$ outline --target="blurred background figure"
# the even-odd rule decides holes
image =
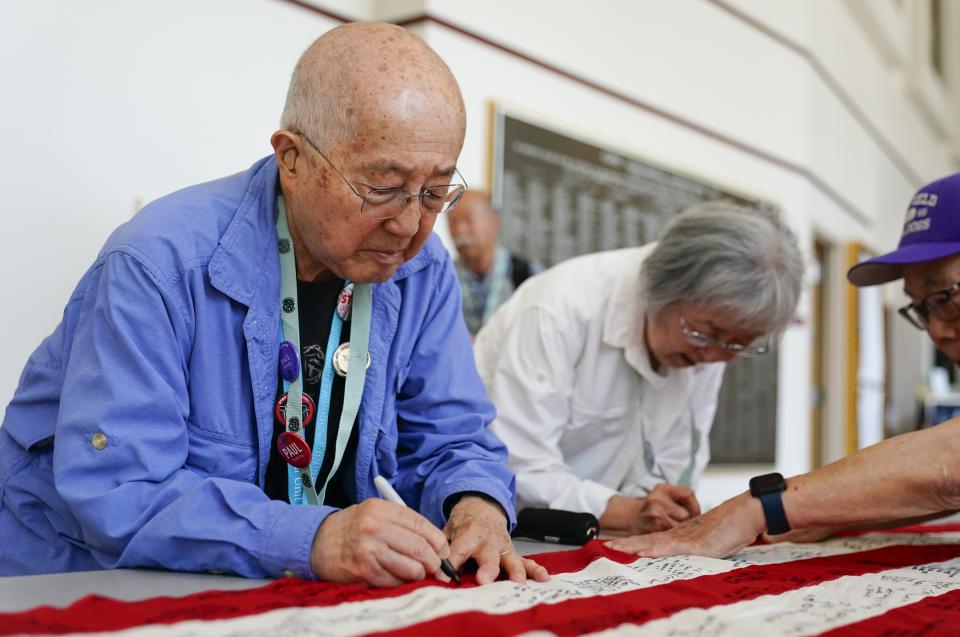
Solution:
[[[448,217],[450,233],[457,250],[456,267],[462,291],[464,317],[471,336],[475,335],[498,307],[509,298],[520,284],[532,275],[544,270],[542,264],[534,260],[526,260],[511,254],[498,240],[500,227],[499,213],[492,205],[488,194],[480,191],[467,191],[455,208],[450,211]]]

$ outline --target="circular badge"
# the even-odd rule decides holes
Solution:
[[[281,376],[288,382],[292,382],[299,376],[300,366],[296,348],[290,341],[284,341],[280,344],[279,353],[279,368]]]
[[[312,421],[316,410],[314,400],[306,393],[301,393],[302,412],[301,417],[303,426],[309,425]],[[282,423],[286,423],[286,407],[288,400],[288,393],[284,392],[280,397],[275,404],[275,417]]]
[[[332,364],[337,374],[342,377],[346,377],[348,373],[350,351],[349,353],[349,343],[343,343],[334,352]],[[366,368],[369,369],[371,362],[371,358],[368,351],[367,356]]]
[[[294,299],[291,297],[285,297],[282,302],[282,308],[284,312],[289,313],[293,312],[296,306]]]
[[[277,440],[277,447],[281,457],[289,464],[293,466],[301,469],[309,466],[311,459],[311,451],[305,440],[297,434],[289,432],[282,432]]]

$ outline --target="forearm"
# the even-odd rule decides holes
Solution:
[[[418,511],[439,528],[446,524],[450,506],[461,494],[470,492],[482,494],[497,503],[507,515],[510,528],[515,524],[515,475],[507,468],[506,451],[498,440],[484,430],[468,439],[462,433],[456,441],[432,437],[427,447],[434,452],[428,456],[410,454],[399,458],[395,487],[408,505]]]
[[[816,471],[789,479],[783,500],[791,528],[805,528],[865,524],[919,517],[960,508],[960,419],[926,430],[896,437],[858,452]]]
[[[302,577],[310,577],[310,549],[315,531],[332,510],[328,507],[293,507],[285,503],[269,500],[255,485],[226,479],[199,478],[184,470],[165,484],[133,483],[92,497],[86,493],[78,516],[83,526],[85,541],[105,567],[143,567],[196,572],[218,570],[249,577],[277,577],[288,570]],[[76,490],[64,490],[69,502],[78,502],[80,497]]]
[[[870,523],[836,528],[835,531],[862,531],[884,529],[891,529],[921,524],[951,516],[958,512],[954,510],[952,511],[946,511],[910,518],[900,518],[878,523]]]
[[[599,518],[603,515],[612,496],[617,495],[617,491],[607,486],[591,480],[581,478],[565,468],[557,468],[551,470],[530,472],[517,469],[517,484],[518,500],[524,505],[536,506],[573,511],[582,511],[591,513]]]

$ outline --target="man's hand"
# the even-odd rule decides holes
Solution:
[[[630,534],[641,534],[670,529],[689,519],[700,515],[700,506],[693,492],[690,488],[660,483],[644,498],[633,498],[617,495],[611,497],[604,512],[599,521],[602,530]]]
[[[509,579],[517,583],[525,583],[528,577],[541,582],[550,579],[546,569],[532,560],[521,557],[514,548],[507,530],[507,519],[499,504],[480,496],[468,495],[462,497],[452,509],[444,531],[450,539],[450,562],[458,571],[466,560],[473,556],[478,565],[476,580],[479,585],[493,582],[503,570]],[[441,573],[438,577],[446,581],[446,576]]]
[[[715,557],[726,557],[753,543],[765,529],[765,520],[759,500],[747,494],[742,494],[701,516],[691,519],[668,531],[617,539],[606,543],[609,548],[647,557],[656,557],[685,554],[700,555]]]
[[[428,520],[414,510],[380,499],[369,499],[329,515],[320,526],[314,538],[311,556],[311,568],[319,579],[326,581],[363,584],[380,587],[395,586],[407,581],[423,580],[427,575],[439,573],[441,559],[449,556],[450,549],[445,535]]]

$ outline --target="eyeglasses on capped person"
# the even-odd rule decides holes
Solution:
[[[422,188],[418,195],[404,188],[377,188],[364,184],[367,194],[363,194],[343,174],[306,134],[297,130],[292,131],[306,140],[310,147],[323,158],[357,197],[361,199],[361,215],[371,219],[386,220],[400,215],[413,199],[417,199],[421,214],[441,214],[451,209],[457,204],[467,188],[467,184],[456,168],[453,170],[462,183],[441,184]]]
[[[960,307],[953,298],[960,289],[960,281],[947,288],[927,295],[917,302],[906,305],[898,310],[899,314],[919,330],[926,330],[931,316],[945,322],[951,322],[960,318]]]
[[[688,343],[698,348],[715,347],[737,355],[750,356],[757,356],[769,353],[771,349],[769,334],[762,336],[747,344],[732,342],[724,342],[714,337],[691,328],[682,315],[680,318],[682,331],[685,339]]]

